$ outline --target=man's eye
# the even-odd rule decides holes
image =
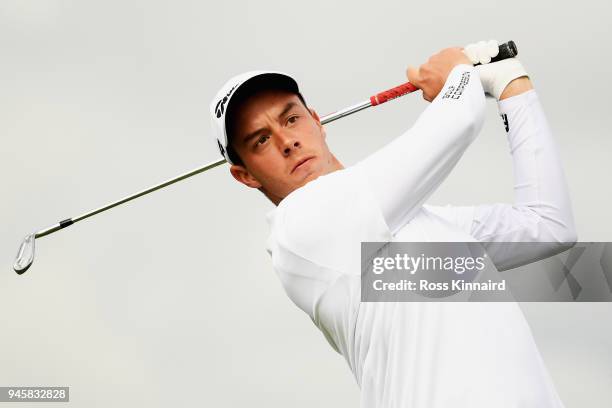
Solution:
[[[290,116],[287,120],[288,123],[292,124],[296,122],[299,117],[298,115],[292,115],[294,116]]]
[[[263,135],[259,137],[256,142],[256,145],[264,144],[269,138],[269,136],[267,135]]]

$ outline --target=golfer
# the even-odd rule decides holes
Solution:
[[[326,143],[326,133],[315,110],[308,106],[294,79],[282,73],[264,71],[245,73],[226,82],[210,105],[216,143],[231,166],[229,171],[237,181],[264,194],[277,207],[267,215],[271,230],[267,243],[273,266],[291,300],[311,318],[333,348],[345,358],[361,390],[361,406],[385,408],[563,408],[519,306],[513,302],[482,303],[452,302],[360,302],[360,242],[369,241],[549,242],[546,256],[571,246],[576,237],[570,202],[558,152],[536,93],[520,61],[513,59],[487,64],[497,52],[497,43],[493,41],[439,51],[419,68],[408,68],[407,77],[430,103],[411,128],[384,147],[351,167],[344,167]],[[515,203],[452,207],[431,206],[424,203],[448,175],[483,126],[486,93],[496,99],[505,125],[514,172]],[[498,254],[492,261],[497,265],[520,262],[520,254]]]

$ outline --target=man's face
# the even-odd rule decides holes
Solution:
[[[259,92],[248,98],[234,114],[234,128],[232,146],[245,165],[232,165],[230,171],[236,179],[247,186],[260,189],[276,204],[294,190],[319,177],[342,167],[330,151],[325,140],[325,132],[316,113],[306,108],[297,95],[289,92],[275,90]]]

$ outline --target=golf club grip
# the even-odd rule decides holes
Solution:
[[[491,63],[514,57],[518,55],[518,50],[516,44],[512,40],[507,42],[499,45],[499,51],[498,55],[492,58],[490,63]],[[480,65],[479,63],[474,65]]]
[[[388,101],[415,91],[418,90],[412,83],[406,81],[406,83],[387,90],[370,97],[371,106],[379,105]],[[491,59],[491,63],[514,57],[518,54],[518,50],[514,41],[509,41],[499,45],[499,52],[497,56]],[[476,66],[481,64],[475,64]]]
[[[407,82],[400,85],[382,92],[370,97],[370,101],[372,106],[376,106],[383,103],[388,102],[388,101],[405,95],[415,91],[419,89],[411,83]]]

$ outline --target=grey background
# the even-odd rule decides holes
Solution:
[[[218,158],[209,130],[208,103],[220,85],[230,76],[249,69],[274,68],[295,74],[308,101],[321,115],[367,98],[372,93],[403,82],[406,65],[418,65],[439,48],[492,38],[517,41],[523,62],[534,81],[560,147],[570,187],[581,241],[611,241],[609,205],[612,198],[606,177],[611,173],[609,125],[610,6],[602,1],[585,0],[578,4],[549,1],[485,1],[453,2],[262,1],[254,2],[1,0],[0,5],[0,188],[0,385],[70,385],[71,407],[178,406],[356,407],[359,393],[344,359],[334,353],[307,317],[287,299],[264,250],[268,229],[263,215],[273,207],[262,196],[235,183],[224,166],[39,240],[35,265],[22,277],[10,269],[19,243],[25,234],[103,204]],[[572,304],[522,304],[559,393],[568,407],[605,407],[612,401],[612,304]],[[486,126],[480,136],[430,203],[469,204],[512,200],[512,173],[503,129],[494,103],[489,102]],[[391,140],[410,125],[427,104],[416,94],[327,126],[330,146],[347,166]]]

